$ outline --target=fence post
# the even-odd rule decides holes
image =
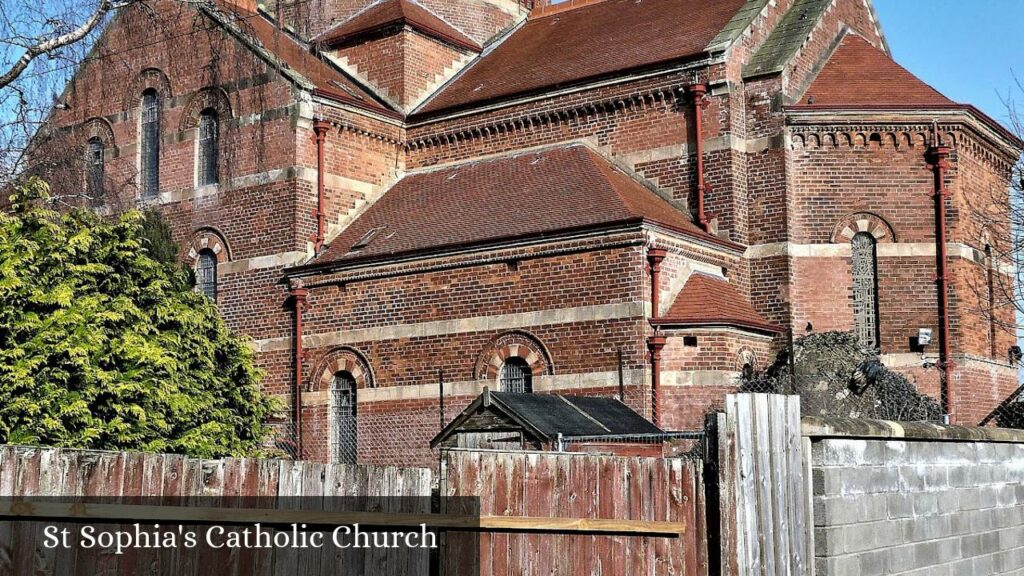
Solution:
[[[808,448],[800,433],[800,397],[762,394],[729,394],[726,399],[726,412],[714,416],[717,464],[720,550],[720,573],[724,576],[767,576],[784,575],[813,576],[813,513],[810,507],[810,474],[807,466]]]

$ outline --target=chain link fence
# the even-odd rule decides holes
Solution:
[[[944,413],[938,393],[937,371],[933,371],[928,382],[919,381],[915,376],[886,368],[875,350],[861,345],[855,334],[848,332],[824,332],[810,334],[795,340],[792,347],[781,351],[773,364],[764,369],[742,376],[739,392],[800,395],[802,412],[806,416],[839,417],[907,421],[944,422]]]

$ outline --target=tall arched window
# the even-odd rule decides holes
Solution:
[[[876,239],[868,232],[859,232],[852,237],[852,257],[854,312],[856,332],[858,338],[862,345],[874,348],[879,347],[878,304]]]
[[[160,123],[159,112],[159,97],[155,89],[148,89],[143,93],[141,106],[140,123],[140,182],[141,194],[143,198],[153,198],[158,194],[159,188]]]
[[[217,112],[210,107],[201,112],[198,129],[198,156],[199,182],[200,186],[215,184],[219,181],[218,168],[218,155],[219,121]]]
[[[532,371],[530,366],[526,360],[519,357],[513,356],[506,359],[501,368],[499,379],[501,391],[505,392],[526,393],[532,392]]]
[[[196,270],[196,290],[204,294],[212,300],[216,301],[217,293],[217,260],[216,256],[212,250],[207,249],[199,252],[197,259]]]
[[[339,371],[334,374],[331,384],[331,408],[334,420],[332,450],[332,459],[335,463],[352,464],[357,463],[357,420],[356,381],[353,375],[347,371]]]
[[[94,200],[99,198],[103,192],[104,173],[105,169],[104,164],[104,146],[102,141],[99,137],[94,137],[89,139],[87,143],[86,164],[86,192],[89,197]]]

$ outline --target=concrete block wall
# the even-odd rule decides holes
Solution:
[[[1008,443],[969,441],[934,441],[850,438],[817,439],[812,445],[815,563],[817,576],[866,575],[870,574],[939,576],[1024,574],[1024,443]]]

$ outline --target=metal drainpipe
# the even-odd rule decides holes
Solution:
[[[655,335],[648,338],[648,345],[650,352],[652,371],[652,421],[654,425],[660,427],[661,423],[660,388],[660,354],[666,343],[666,337],[656,333]]]
[[[318,253],[325,242],[325,208],[324,153],[326,136],[331,127],[330,123],[324,120],[315,120],[313,125],[314,135],[317,151],[317,206],[314,214],[317,221],[317,231],[314,240],[314,251]]]
[[[707,107],[709,103],[706,97],[707,87],[703,84],[696,84],[689,87],[688,90],[693,100],[695,135],[697,183],[697,218],[699,226],[706,232],[710,231],[709,221],[705,209],[705,195],[707,188],[705,181],[703,143],[703,134],[702,121],[703,109]]]
[[[942,372],[941,392],[943,409],[948,417],[955,422],[955,406],[951,382],[955,367],[950,351],[950,330],[948,296],[948,289],[946,235],[946,214],[945,201],[948,196],[948,191],[945,185],[945,175],[950,166],[949,161],[951,150],[949,146],[934,143],[926,152],[926,160],[934,175],[934,190],[932,195],[935,200],[936,281],[938,301],[938,310],[940,326],[939,337],[939,365]]]
[[[294,417],[296,444],[296,460],[303,460],[302,406],[303,358],[303,345],[302,341],[303,329],[303,312],[307,305],[308,290],[299,282],[295,282],[290,290],[295,308],[295,323],[294,346],[295,362],[294,366],[295,376],[295,389],[294,393],[295,411]]]
[[[655,326],[656,333],[649,337],[647,342],[650,354],[652,373],[652,421],[656,426],[660,425],[661,408],[660,403],[660,353],[666,342],[666,338],[658,333]],[[660,265],[667,255],[667,249],[653,247],[648,249],[648,259],[651,278],[651,298],[652,306],[651,319],[655,321],[660,315]]]

